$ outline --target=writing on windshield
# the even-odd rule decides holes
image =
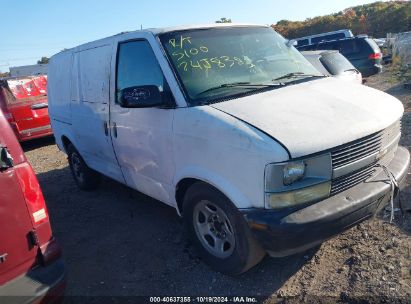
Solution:
[[[215,68],[221,69],[226,68],[232,68],[234,65],[247,66],[250,70],[256,66],[245,58],[242,59],[235,56],[231,57],[226,55],[214,56],[209,54],[215,54],[219,52],[209,52],[209,47],[200,44],[198,45],[192,43],[192,37],[181,35],[178,37],[169,39],[168,43],[173,51],[171,54],[177,61],[177,68],[187,72],[189,68],[196,70],[205,71],[206,75],[208,75],[208,70]]]

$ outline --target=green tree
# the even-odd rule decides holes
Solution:
[[[37,61],[37,64],[48,64],[49,62],[49,58],[44,56],[42,57],[41,58],[41,59]]]
[[[219,18],[221,19],[214,22],[216,23],[232,23],[231,19],[229,18],[222,17],[224,18]]]

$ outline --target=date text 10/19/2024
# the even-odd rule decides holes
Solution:
[[[218,297],[208,296],[198,296],[196,297],[150,297],[150,303],[257,303],[258,301],[256,297],[238,296],[226,297],[222,296]]]

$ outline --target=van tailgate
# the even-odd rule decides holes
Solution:
[[[9,106],[9,111],[13,116],[18,128],[20,133],[25,133],[29,132],[32,133],[51,129],[48,111],[48,105],[46,97],[45,99],[39,99],[35,101],[31,101],[21,102],[12,106]]]

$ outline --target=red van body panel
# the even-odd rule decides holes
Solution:
[[[14,78],[8,78],[0,80],[0,107],[4,113],[19,141],[24,141],[46,136],[52,135],[52,131],[48,113],[47,88],[47,77],[43,75],[38,76],[33,76]]]
[[[31,295],[33,301],[46,297],[51,292],[54,296],[56,290],[64,291],[65,279],[65,269],[61,260],[61,251],[52,234],[48,213],[42,192],[36,176],[31,166],[28,162],[15,136],[3,114],[0,109],[0,236],[0,297],[20,295],[20,291],[26,296],[25,292],[30,290],[30,286],[36,287],[36,291]],[[43,285],[47,278],[50,282],[49,286]],[[36,286],[39,282],[43,282],[41,286]]]

